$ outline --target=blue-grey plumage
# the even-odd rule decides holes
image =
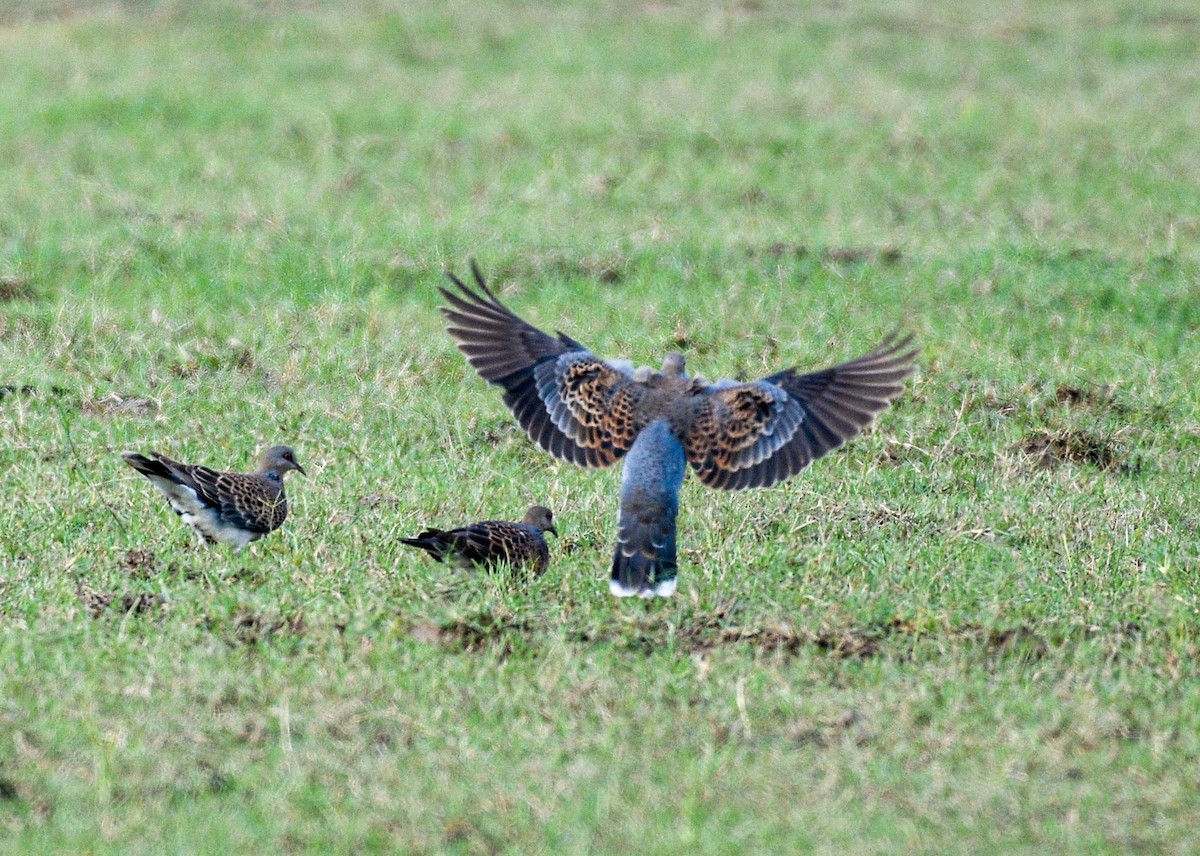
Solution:
[[[451,274],[456,290],[442,289],[448,331],[479,375],[504,389],[503,401],[536,444],[554,456],[587,467],[606,467],[626,456],[611,590],[616,594],[666,595],[675,589],[675,519],[686,460],[702,484],[722,491],[767,487],[788,479],[858,435],[902,392],[918,353],[911,335],[891,334],[870,352],[845,362],[808,373],[792,367],[753,381],[710,381],[688,375],[683,354],[667,354],[661,369],[602,359],[564,332],[551,336],[512,313],[489,288],[477,266],[472,262],[473,288]]]
[[[668,597],[675,592],[677,569],[676,542],[676,521],[678,510],[678,495],[684,478],[686,463],[684,448],[666,421],[661,419],[653,422],[640,432],[626,456],[623,469],[617,539],[613,557],[610,590],[615,596]]]

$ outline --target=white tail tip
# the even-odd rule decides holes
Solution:
[[[677,579],[672,579],[664,581],[653,587],[647,586],[636,588],[623,586],[617,580],[610,580],[610,593],[614,596],[619,598],[636,596],[646,599],[657,597],[670,597],[675,593],[677,586]]]

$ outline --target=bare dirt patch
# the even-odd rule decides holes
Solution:
[[[1055,388],[1055,402],[1074,408],[1085,408],[1100,412],[1107,412],[1119,415],[1128,415],[1132,409],[1117,398],[1115,385],[1098,385],[1076,386],[1061,383]]]
[[[67,390],[58,386],[51,386],[44,390],[31,384],[17,384],[8,383],[0,385],[0,402],[10,397],[37,397],[60,398],[67,395]]]
[[[1128,458],[1124,449],[1110,438],[1073,428],[1065,428],[1056,430],[1040,429],[1026,436],[1018,446],[1018,450],[1031,458],[1039,466],[1046,469],[1052,469],[1065,464],[1090,464],[1104,471],[1118,471],[1128,468]]]
[[[15,275],[2,275],[0,279],[0,303],[13,301],[34,299],[36,295],[28,278]]]
[[[839,659],[865,659],[881,654],[886,637],[903,631],[906,625],[896,621],[879,626],[803,628],[784,622],[755,625],[731,623],[738,606],[734,604],[719,606],[711,616],[696,622],[673,628],[668,624],[656,620],[633,628],[625,627],[576,634],[573,639],[583,642],[602,642],[621,645],[648,655],[674,645],[693,655],[704,655],[726,647],[746,647],[757,656],[793,657],[806,648],[818,648]]]
[[[1030,628],[1023,626],[1010,627],[1012,628],[994,629],[985,632],[969,628],[963,631],[965,635],[980,637],[988,650],[994,654],[1008,654],[1019,655],[1029,659],[1041,660],[1050,652],[1048,643]]]
[[[23,396],[32,396],[37,395],[38,391],[35,386],[28,384],[19,385],[13,384],[4,384],[0,386],[0,400],[10,397]]]
[[[523,434],[515,423],[510,420],[500,422],[484,427],[478,436],[482,443],[493,448],[512,442]]]
[[[631,260],[623,255],[598,255],[579,258],[553,254],[533,255],[516,264],[500,265],[491,270],[480,267],[491,288],[502,287],[507,283],[520,283],[536,277],[548,278],[555,280],[574,279],[593,280],[606,285],[616,285],[624,281],[629,274],[632,266]],[[471,282],[469,271],[464,281]]]
[[[156,610],[163,605],[165,601],[162,595],[144,592],[135,593],[102,592],[82,587],[79,592],[80,599],[92,618],[99,618],[111,609],[129,615],[144,615]]]
[[[812,721],[796,722],[787,728],[787,737],[797,746],[813,746],[819,748],[824,748],[835,745],[849,737],[853,738],[855,745],[864,746],[868,740],[868,735],[865,729],[866,719],[862,713],[853,709],[846,709],[829,718]]]
[[[774,258],[792,257],[797,259],[812,258],[824,264],[840,264],[873,263],[893,266],[903,260],[903,251],[894,247],[839,246],[814,249],[802,244],[793,244],[778,242],[762,248],[753,248],[747,251],[747,255]]]
[[[903,661],[921,657],[925,648],[975,651],[988,660],[1041,661],[1072,639],[1103,638],[1111,641],[1115,658],[1127,655],[1130,641],[1144,637],[1142,629],[1132,624],[1107,627],[1043,628],[1023,622],[1004,626],[915,622],[900,616],[875,624],[824,624],[814,627],[801,627],[786,621],[754,623],[733,621],[738,604],[719,604],[710,615],[685,623],[655,612],[651,603],[644,614],[629,613],[620,622],[567,631],[566,640],[582,646],[608,645],[647,657],[671,650],[702,659],[722,650],[746,650],[756,658],[786,660],[815,649],[836,660],[862,661],[880,657]],[[445,620],[415,619],[408,625],[408,636],[419,643],[439,646],[452,653],[536,656],[542,637],[552,638],[557,630],[502,610],[477,612]]]
[[[361,507],[369,509],[393,509],[401,506],[403,502],[400,497],[395,495],[375,494],[370,494],[363,497],[358,501]]]
[[[106,394],[98,399],[84,402],[82,409],[86,413],[96,414],[111,418],[122,417],[144,418],[157,416],[159,409],[157,403],[148,398],[132,396],[126,396],[114,391]]]
[[[810,630],[781,625],[761,628],[745,627],[724,628],[714,635],[701,635],[690,641],[694,650],[700,652],[727,645],[749,645],[756,653],[767,654],[781,653],[794,656],[806,647],[812,646],[825,651],[840,659],[867,659],[880,653],[880,636],[873,632],[853,628]]]
[[[528,622],[503,613],[479,612],[440,623],[429,621],[418,621],[410,627],[410,636],[419,641],[439,644],[454,652],[473,653],[490,652],[505,656],[529,649],[535,628]]]
[[[133,549],[125,552],[118,561],[118,567],[123,571],[131,576],[144,578],[153,574],[158,568],[157,557],[153,551],[142,549]]]
[[[20,797],[20,793],[15,783],[9,779],[5,778],[0,778],[0,801],[17,801]]]
[[[628,259],[623,257],[585,257],[577,260],[551,259],[544,268],[555,277],[593,279],[603,284],[612,285],[618,284],[625,279],[630,264]]]
[[[302,613],[297,612],[289,616],[283,617],[248,611],[244,611],[235,615],[232,620],[232,641],[244,645],[255,645],[281,635],[293,635],[303,633],[306,628]]]

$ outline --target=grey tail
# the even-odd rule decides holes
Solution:
[[[447,534],[441,530],[431,529],[423,532],[414,538],[401,538],[400,543],[418,548],[426,552],[439,562],[443,562],[452,542],[447,538]]]
[[[143,475],[148,477],[152,476],[164,478],[178,484],[181,480],[168,467],[158,460],[152,460],[138,453],[126,451],[121,454],[126,463]]]
[[[614,596],[667,597],[675,593],[677,572],[676,527],[679,493],[686,465],[684,449],[665,420],[656,420],[640,432],[626,456],[623,472],[616,544],[609,590]]]
[[[619,542],[614,551],[610,587],[611,594],[619,597],[636,596],[647,598],[658,596],[667,597],[674,593],[676,585],[677,561],[672,537],[669,553],[662,551],[653,556],[647,556],[642,550],[630,555],[625,555]]]

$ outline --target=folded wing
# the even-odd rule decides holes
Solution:
[[[259,534],[267,534],[282,525],[287,516],[287,504],[281,489],[262,484],[260,477],[237,473],[222,473],[203,466],[184,464],[156,455],[157,459],[168,469],[178,483],[191,488],[204,505],[217,510],[222,520],[240,529]]]

